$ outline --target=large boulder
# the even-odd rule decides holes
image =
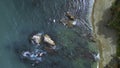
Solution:
[[[31,42],[34,44],[40,45],[40,44],[42,40],[42,33],[39,33],[34,35],[33,34]]]
[[[55,42],[51,39],[49,35],[45,34],[44,37],[44,42],[45,42],[51,45],[55,45]]]

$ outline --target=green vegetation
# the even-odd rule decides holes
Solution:
[[[113,68],[114,67],[114,68],[119,68],[120,67],[120,62],[119,62],[120,60],[119,58],[120,57],[120,0],[116,0],[115,3],[113,3],[112,7],[111,7],[111,14],[112,14],[112,17],[111,17],[110,23],[108,25],[114,29],[115,29],[118,35],[118,40],[117,40],[117,43],[118,43],[117,48],[116,48],[117,50],[116,50],[116,56],[113,58],[113,60],[111,60],[111,62],[105,68]],[[115,66],[115,65],[117,65]],[[117,61],[116,60],[117,60]],[[116,67],[117,66],[117,67]]]
[[[113,28],[117,31],[119,38],[117,42],[118,42],[117,51],[117,53],[116,53],[119,58],[120,56],[120,0],[116,0],[116,1],[111,8],[112,16],[112,18],[109,24],[109,26]]]

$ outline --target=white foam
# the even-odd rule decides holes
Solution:
[[[77,21],[73,21],[73,23],[71,24],[76,25],[77,23]]]
[[[53,20],[54,24],[56,21],[54,18]]]

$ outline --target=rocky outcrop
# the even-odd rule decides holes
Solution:
[[[51,39],[49,35],[45,34],[44,37],[44,42],[45,42],[51,45],[55,45],[55,42]]]
[[[45,34],[45,35],[41,33],[40,33],[33,35],[31,41],[33,44],[39,45],[43,42],[45,42],[49,44],[50,45],[55,45],[55,43],[51,38],[49,35]]]
[[[35,44],[40,45],[40,44],[42,40],[42,33],[38,33],[38,34],[33,35],[31,41],[34,45]]]
[[[66,17],[63,18],[59,21],[62,23],[66,26],[71,27],[75,26],[77,23],[76,18],[71,14],[69,13],[71,12],[66,12],[66,16],[65,14]]]

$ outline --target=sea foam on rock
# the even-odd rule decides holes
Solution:
[[[34,45],[38,47],[35,47],[35,48],[33,47],[34,49],[30,51],[28,50],[28,51],[25,51],[22,53],[22,55],[24,58],[28,59],[28,60],[35,61],[35,63],[38,63],[44,61],[42,59],[44,57],[44,55],[46,55],[48,51],[48,53],[51,53],[49,52],[49,49],[55,50],[56,49],[56,45],[55,43],[48,34],[38,33],[32,36],[31,41],[33,45]],[[49,45],[49,47],[47,47],[45,43],[47,43],[47,45]],[[45,49],[46,47],[49,48],[49,49]],[[43,45],[43,48],[42,48],[42,45]],[[46,42],[44,43],[44,42]],[[32,47],[32,46],[31,46]],[[43,49],[44,48],[44,49]]]

